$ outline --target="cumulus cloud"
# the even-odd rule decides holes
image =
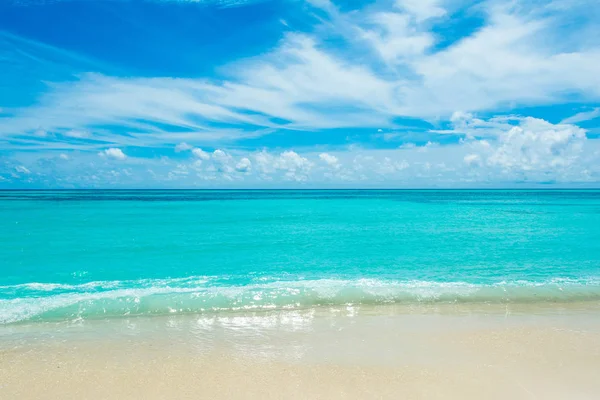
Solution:
[[[210,159],[210,154],[209,154],[200,148],[193,148],[192,150],[192,154],[196,157],[202,160],[206,160]]]
[[[511,122],[501,129],[497,127],[493,129],[493,135],[486,135],[476,130],[477,136],[470,136],[460,142],[459,148],[464,149],[463,162],[470,170],[464,171],[459,168],[454,172],[457,176],[475,181],[492,181],[503,182],[518,181],[535,182],[548,181],[563,182],[590,181],[598,178],[593,178],[595,161],[597,157],[596,142],[587,139],[585,130],[575,125],[562,123],[554,124],[544,120],[530,117],[511,117]],[[493,123],[492,119],[481,122],[484,124]]]
[[[563,124],[555,125],[543,120],[532,118],[525,118],[521,123],[498,137],[498,146],[492,151],[487,160],[490,165],[496,165],[508,170],[516,169],[526,171],[534,170],[545,171],[562,168],[571,164],[576,160],[582,151],[586,138],[585,131],[577,126]]]
[[[231,158],[231,157],[228,153],[223,150],[219,149],[217,149],[213,152],[212,156],[215,161],[220,163],[224,163],[228,162]]]
[[[216,149],[212,154],[211,158],[213,162],[211,168],[225,175],[222,176],[226,179],[234,179],[229,175],[235,171],[234,158],[230,154],[225,151],[221,149]]]
[[[398,160],[394,158],[384,157],[382,161],[377,164],[377,172],[384,175],[393,174],[406,169],[411,165],[405,160]]]
[[[320,7],[318,23],[301,32],[292,32],[292,23],[276,46],[252,57],[221,66],[218,76],[191,78],[109,76],[95,73],[78,75],[76,79],[50,83],[32,106],[3,111],[0,138],[15,160],[0,165],[0,173],[11,177],[20,165],[32,173],[27,178],[60,176],[63,181],[81,185],[133,180],[187,184],[264,182],[292,184],[298,182],[379,182],[384,186],[432,183],[451,186],[457,182],[570,181],[598,179],[598,141],[587,138],[585,131],[573,125],[600,117],[600,108],[592,108],[600,97],[600,35],[589,2],[542,1],[533,3],[519,0],[508,3],[489,0],[474,8],[459,2],[428,0],[401,0],[372,4],[350,11],[327,0],[311,0],[305,8]],[[411,140],[399,148],[373,148],[373,143],[337,149],[334,156],[319,149],[293,147],[298,143],[289,142],[289,149],[246,151],[239,140],[273,133],[316,132],[342,128],[378,130],[377,140]],[[190,151],[192,157],[134,159],[141,164],[128,173],[116,163],[98,163],[97,155],[117,160],[127,159],[121,148],[144,147],[167,150],[176,143],[175,152]],[[545,106],[567,102],[590,102],[587,108],[557,124],[516,114],[521,106]],[[476,15],[482,25],[462,37],[446,35],[438,29],[465,15]],[[428,128],[413,131],[398,121],[413,121]],[[217,150],[208,152],[186,142]],[[68,158],[56,155],[73,149]],[[40,151],[34,157],[22,149]],[[421,146],[428,140],[441,143]],[[98,129],[106,125],[118,128]]]
[[[475,154],[467,154],[463,159],[466,164],[470,166],[479,166],[481,163],[481,158],[479,155]]]
[[[193,149],[193,146],[190,145],[184,142],[181,142],[175,146],[175,152],[180,152],[187,151]]]
[[[143,163],[127,163],[126,167],[118,168],[119,164],[111,163],[99,164],[87,153],[72,153],[66,161],[53,154],[41,160],[26,154],[0,161],[0,174],[6,181],[19,178],[17,173],[26,174],[28,179],[39,183],[55,179],[57,185],[95,187],[101,185],[132,185],[145,182],[157,187],[162,185],[186,187],[264,187],[296,187],[308,185],[319,187],[332,185],[388,187],[449,187],[518,182],[533,184],[544,182],[583,183],[600,182],[600,141],[587,139],[584,129],[571,124],[554,124],[540,119],[512,117],[511,123],[502,128],[496,127],[492,136],[481,132],[450,145],[410,146],[388,149],[376,149],[353,146],[333,154],[305,149],[302,153],[293,150],[277,151],[262,150],[252,151],[216,149],[206,161],[196,157],[182,160],[164,158],[147,160]],[[483,124],[493,123],[493,118],[479,120]]]
[[[236,164],[235,169],[239,172],[248,172],[251,170],[252,164],[250,160],[246,157],[244,157]]]
[[[304,181],[308,180],[308,175],[312,168],[314,163],[307,158],[300,155],[294,151],[290,150],[282,152],[278,154],[273,154],[264,150],[254,154],[254,158],[258,171],[264,176],[271,176],[276,175],[284,180],[297,181]]]
[[[331,167],[335,168],[339,168],[340,167],[339,160],[338,158],[330,154],[326,153],[321,153],[320,155],[319,153],[319,158],[326,164]]]
[[[284,151],[276,160],[275,164],[277,168],[294,171],[299,170],[307,169],[311,167],[312,163],[305,158],[301,156],[297,153],[293,151]]]
[[[109,148],[104,150],[99,153],[100,156],[109,158],[117,160],[123,160],[127,158],[127,157],[120,148]]]
[[[276,169],[285,171],[285,179],[297,181],[306,181],[308,178],[308,174],[314,164],[306,158],[293,151],[285,151],[278,156],[275,160],[274,165]]]

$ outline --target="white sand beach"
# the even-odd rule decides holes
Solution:
[[[0,358],[0,397],[7,399],[247,399],[506,399],[595,399],[600,391],[600,306],[597,302],[565,305],[527,306],[468,306],[339,308],[259,313],[119,319],[114,320],[3,326]]]

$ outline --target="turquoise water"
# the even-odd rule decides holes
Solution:
[[[444,191],[350,191],[4,191],[0,192],[0,324],[24,321],[112,317],[128,315],[183,313],[208,313],[217,311],[307,307],[330,304],[461,302],[524,302],[600,300],[600,191]]]

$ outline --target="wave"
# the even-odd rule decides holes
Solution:
[[[228,284],[227,279],[212,277],[190,277],[174,279],[151,279],[132,281],[98,281],[75,285],[55,283],[30,283],[0,287],[0,323],[5,324],[27,321],[62,320],[182,313],[205,313],[226,311],[286,309],[353,304],[424,303],[522,303],[600,300],[600,279],[583,279],[579,280],[559,278],[542,281],[505,281],[489,284],[476,284],[464,282],[402,281],[371,279],[344,280],[339,279],[291,280],[271,280],[259,277],[246,284]]]
[[[211,279],[219,279],[216,277],[192,276],[183,278],[153,279],[128,280],[122,281],[93,281],[80,284],[48,283],[33,282],[20,284],[0,286],[0,293],[5,292],[16,292],[20,291],[41,292],[64,291],[64,290],[77,291],[82,291],[104,289],[111,289],[132,287],[141,288],[166,286],[199,285],[206,283]]]

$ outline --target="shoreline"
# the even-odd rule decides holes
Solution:
[[[190,290],[184,289],[184,298],[172,300],[174,304],[162,303],[153,298],[147,309],[139,308],[139,304],[150,300],[130,292],[125,294],[121,288],[118,296],[110,297],[111,292],[83,293],[64,293],[51,297],[40,297],[34,294],[25,297],[0,301],[6,308],[0,316],[0,326],[11,326],[83,320],[87,321],[129,318],[156,318],[173,316],[222,315],[297,311],[339,309],[349,306],[367,310],[382,310],[391,309],[401,313],[460,312],[468,311],[487,312],[500,310],[504,312],[537,312],[545,310],[572,309],[592,307],[600,303],[600,286],[587,287],[582,284],[580,292],[567,293],[560,287],[546,288],[558,293],[563,297],[548,297],[548,293],[533,293],[512,299],[499,297],[497,292],[494,299],[460,298],[459,293],[454,293],[449,299],[431,298],[406,300],[372,301],[356,300],[340,298],[338,302],[273,304],[252,304],[211,308],[182,306],[182,301],[193,301],[199,297],[196,293],[197,288]],[[77,296],[89,296],[88,299],[78,299],[47,309],[46,301],[72,295]],[[94,301],[105,298],[113,302],[93,305]],[[44,284],[36,283],[12,287],[31,286],[37,287]],[[263,294],[259,293],[252,296],[262,298]],[[60,284],[47,284],[53,287]],[[230,301],[237,301],[233,296]],[[94,282],[81,285],[87,286]],[[181,288],[175,288],[175,293]]]
[[[379,398],[500,398],[593,399],[600,388],[595,372],[600,369],[600,302],[573,304],[499,307],[495,305],[449,305],[421,308],[402,306],[352,307],[211,315],[178,315],[162,317],[44,323],[0,327],[0,397],[21,398],[157,399],[162,398]]]

